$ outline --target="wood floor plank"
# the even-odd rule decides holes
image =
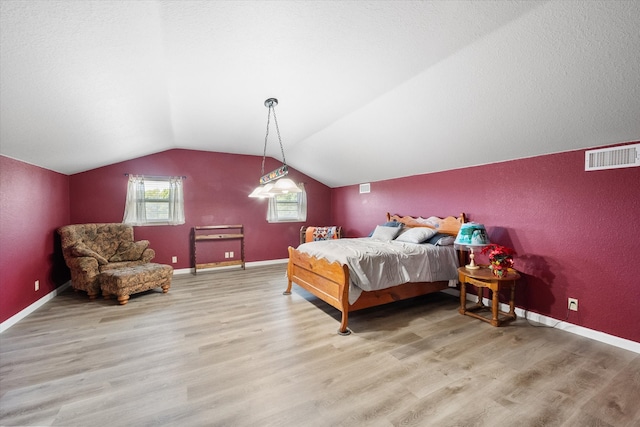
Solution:
[[[634,421],[639,426],[640,412],[640,359],[634,358],[628,365],[612,378],[605,382],[606,386],[582,407],[585,411],[594,417],[602,420],[610,424],[620,423],[622,425],[633,425]]]
[[[88,426],[92,425],[135,426],[483,426],[512,425],[516,419],[518,426],[635,426],[639,423],[640,355],[547,327],[533,326],[522,318],[500,329],[458,314],[458,299],[442,292],[350,314],[351,336],[337,336],[341,313],[296,286],[292,295],[284,296],[286,266],[281,264],[174,276],[169,294],[154,290],[133,296],[125,307],[112,300],[89,301],[84,294],[66,291],[0,335],[0,426]]]

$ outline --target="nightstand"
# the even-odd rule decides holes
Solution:
[[[506,276],[500,277],[495,276],[487,266],[482,266],[481,268],[472,270],[462,267],[458,267],[459,279],[461,284],[460,293],[460,306],[459,310],[460,314],[471,316],[489,323],[494,326],[498,326],[516,319],[514,298],[516,283],[521,276],[516,270],[510,269]],[[509,305],[510,309],[508,313],[499,310],[499,294],[500,288],[510,287],[510,296]],[[466,294],[466,284],[471,284],[477,288],[478,299],[476,303],[470,307],[467,307]],[[489,288],[492,292],[491,306],[485,306],[482,301],[484,288]],[[490,310],[491,317],[485,316],[479,313]]]

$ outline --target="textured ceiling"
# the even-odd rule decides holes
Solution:
[[[168,149],[179,148],[262,155],[267,112],[265,98],[278,97],[277,116],[289,165],[333,187],[640,139],[640,2],[636,1],[460,1],[108,1],[16,1],[0,0],[0,153],[59,172],[70,174]],[[277,139],[270,139],[268,154],[280,159]]]

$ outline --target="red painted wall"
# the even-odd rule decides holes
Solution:
[[[135,240],[148,239],[151,247],[156,251],[155,262],[170,264],[177,268],[191,268],[191,227],[198,225],[243,224],[245,228],[245,255],[248,262],[288,258],[287,246],[299,244],[299,232],[302,222],[271,224],[266,221],[267,200],[248,198],[248,194],[257,186],[260,175],[262,157],[175,149],[76,174],[70,176],[71,210],[71,223],[104,222],[122,222],[126,197],[127,179],[124,173],[158,176],[187,176],[184,186],[186,224],[178,226],[156,226],[134,227]],[[308,198],[308,214],[306,224],[325,224],[330,218],[330,188],[290,168],[289,177],[298,182],[304,182]],[[208,249],[222,253],[232,251],[239,255],[239,248],[233,241],[223,242],[206,242],[197,246],[199,255]],[[273,159],[267,159],[265,171],[271,171],[282,164]],[[225,258],[209,259],[199,257],[198,262],[221,261]],[[171,256],[178,256],[178,264],[171,264]]]
[[[636,308],[640,297],[640,265],[637,261],[640,237],[640,167],[584,172],[584,150],[564,153],[371,183],[371,194],[358,194],[358,185],[336,188],[332,194],[332,219],[344,227],[347,235],[360,236],[368,234],[376,224],[383,222],[387,211],[403,215],[444,216],[467,213],[469,220],[484,223],[493,242],[512,247],[518,252],[514,266],[525,274],[517,292],[517,303],[522,308],[558,319],[565,319],[567,312],[567,297],[579,299],[579,312],[571,312],[568,322],[640,343],[640,311]]]
[[[44,169],[0,155],[0,322],[3,322],[54,290],[58,286],[69,280],[69,275],[64,263],[60,248],[60,241],[56,231],[59,226],[68,223],[70,217],[69,206],[69,180],[67,176]],[[38,279],[41,287],[36,292],[34,284]]]

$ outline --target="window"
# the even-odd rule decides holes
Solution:
[[[302,191],[299,193],[289,193],[278,195],[269,199],[269,205],[267,217],[267,220],[272,223],[277,222],[301,222],[306,221],[307,211],[307,201],[306,194],[303,183],[297,184]]]
[[[142,176],[130,176],[128,184],[127,197],[123,222],[132,225],[177,225],[185,223],[182,177],[164,177],[146,178]]]
[[[169,182],[167,181],[146,180],[144,183],[144,202],[146,218],[147,222],[169,222]]]

